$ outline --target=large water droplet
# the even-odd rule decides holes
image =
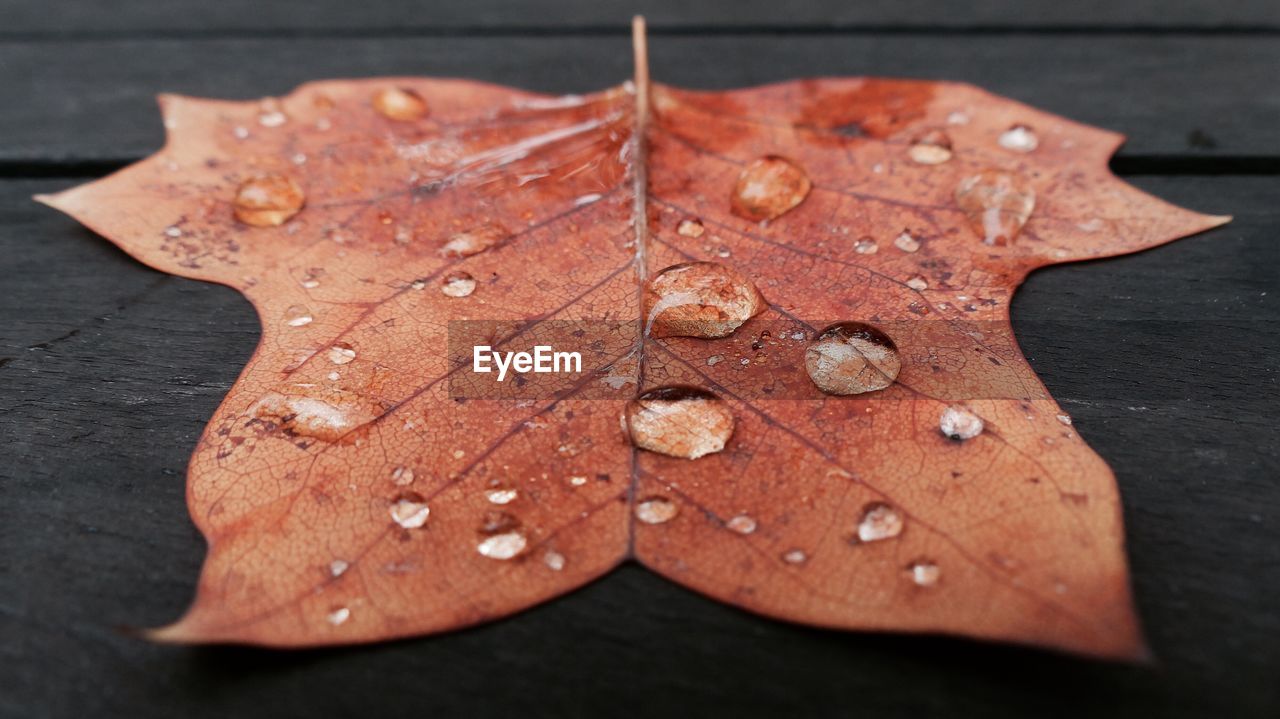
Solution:
[[[390,515],[395,523],[404,528],[408,529],[419,528],[425,525],[430,512],[428,505],[422,496],[414,492],[407,492],[394,499],[390,507]]]
[[[894,506],[881,502],[875,502],[867,505],[864,509],[863,516],[859,523],[857,530],[857,539],[862,542],[872,542],[897,537],[903,531],[905,522],[901,513]]]
[[[974,413],[964,407],[956,406],[950,406],[945,409],[940,418],[939,427],[943,435],[954,440],[968,440],[981,434],[984,428],[984,421]]]
[[[734,429],[735,420],[729,406],[710,392],[689,387],[664,387],[648,391],[628,402],[624,414],[624,425],[633,444],[643,449],[674,457],[694,459],[723,450]]]
[[[973,230],[989,245],[1009,245],[1027,221],[1035,207],[1035,192],[1020,175],[997,170],[985,170],[960,181],[955,191],[955,197],[957,204],[967,217]]]
[[[1001,134],[998,140],[1000,146],[1016,152],[1028,153],[1033,151],[1038,147],[1039,139],[1033,129],[1026,125],[1020,124],[1015,124]]]
[[[944,131],[934,129],[929,131],[918,137],[908,149],[908,155],[911,160],[919,164],[934,165],[946,162],[952,158],[952,143],[950,138]]]
[[[248,180],[240,185],[233,202],[233,208],[236,218],[246,224],[257,227],[271,227],[283,224],[299,212],[304,205],[305,196],[301,188],[291,178],[281,175],[263,175]]]
[[[397,87],[388,87],[380,90],[375,93],[372,99],[373,106],[378,113],[392,120],[403,122],[414,121],[426,116],[429,108],[425,100],[416,92],[410,89]]]
[[[313,437],[325,441],[337,441],[377,416],[376,408],[354,393],[337,390],[323,391],[311,386],[295,385],[290,393],[270,392],[263,396],[249,411],[252,416],[273,421],[295,434]]]
[[[459,298],[468,296],[473,293],[477,285],[477,283],[473,276],[466,272],[458,271],[446,275],[442,282],[441,289],[442,293],[447,296]]]
[[[637,519],[648,524],[661,524],[669,521],[676,517],[679,512],[679,506],[664,497],[654,497],[643,500],[636,505],[634,512]]]
[[[852,395],[884,389],[893,383],[901,370],[901,359],[896,346],[890,338],[878,329],[861,323],[848,322],[835,325],[820,333],[806,351],[805,364],[807,372],[817,387],[825,393],[839,395]]]
[[[709,262],[689,262],[668,267],[652,278],[646,286],[644,297],[647,333],[657,337],[686,336],[708,338],[726,337],[763,308],[764,300],[752,282],[737,272],[721,264]]]
[[[523,533],[515,531],[489,536],[477,544],[477,550],[481,555],[492,559],[505,560],[515,557],[527,547],[527,540]]]
[[[777,218],[800,204],[810,192],[811,184],[806,172],[787,159],[777,156],[766,156],[753,162],[743,169],[738,178],[731,197],[731,208],[733,213],[746,219],[758,222]]]

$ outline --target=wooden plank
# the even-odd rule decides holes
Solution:
[[[1280,663],[1280,521],[1280,453],[1274,431],[1280,333],[1280,222],[1271,178],[1143,178],[1137,184],[1175,202],[1237,218],[1225,228],[1130,257],[1046,270],[1033,276],[1014,302],[1020,341],[1053,393],[1071,410],[1078,430],[1114,467],[1124,496],[1137,598],[1161,668],[1141,670],[962,641],[819,631],[763,620],[688,594],[634,567],[525,615],[475,630],[369,648],[291,654],[157,647],[120,635],[112,626],[158,624],[175,617],[191,595],[203,547],[183,507],[183,468],[198,433],[255,345],[258,326],[248,303],[228,289],[163,276],[139,265],[70,220],[29,201],[29,194],[60,189],[72,181],[0,182],[0,492],[0,658],[7,670],[0,710],[4,716],[256,717],[270,714],[392,716],[413,705],[440,715],[597,715],[619,710],[648,715],[1275,716],[1280,702],[1273,676]]]
[[[6,33],[88,33],[245,32],[256,33],[325,31],[350,32],[444,32],[533,29],[550,27],[624,31],[631,14],[645,14],[656,31],[716,27],[824,28],[887,27],[966,29],[1142,26],[1154,28],[1247,28],[1280,25],[1280,7],[1269,0],[1225,0],[1209,3],[1192,0],[1089,0],[1067,3],[1052,0],[972,0],[959,7],[945,0],[902,0],[883,2],[744,0],[674,3],[657,0],[545,0],[514,3],[507,0],[471,0],[466,3],[405,3],[398,0],[366,0],[356,3],[339,0],[291,0],[267,3],[256,0],[223,0],[219,2],[181,3],[170,0],[134,0],[126,4],[78,0],[59,3],[58,12],[51,12],[43,2],[7,2],[0,10],[0,26]]]
[[[735,87],[805,76],[874,74],[969,81],[1048,110],[1130,135],[1125,156],[1184,157],[1280,157],[1280,134],[1272,130],[1280,112],[1280,44],[1269,38],[1041,35],[970,38],[949,36],[852,34],[796,37],[732,36],[655,38],[651,45],[654,77],[671,84],[712,88]],[[281,93],[306,80],[331,77],[406,74],[468,77],[551,92],[581,92],[619,83],[631,75],[629,41],[622,37],[498,38],[121,41],[0,43],[0,88],[11,101],[0,115],[0,162],[111,160],[135,158],[156,150],[163,140],[153,95],[161,91],[241,99]]]

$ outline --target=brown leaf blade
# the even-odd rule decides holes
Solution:
[[[300,646],[367,641],[442,631],[504,616],[583,585],[630,557],[688,587],[765,615],[838,628],[950,633],[1128,659],[1145,654],[1129,594],[1118,493],[1110,470],[1078,437],[1018,351],[1008,320],[1009,297],[1028,271],[1045,264],[1131,252],[1224,222],[1173,207],[1115,180],[1105,163],[1121,139],[963,85],[870,79],[808,80],[719,94],[654,86],[639,105],[632,85],[582,97],[551,98],[472,82],[388,78],[307,84],[285,98],[257,103],[161,98],[170,140],[159,154],[107,178],[45,199],[161,271],[232,285],[249,297],[263,320],[261,345],[201,438],[189,470],[189,506],[210,547],[196,600],[184,619],[151,635],[159,640]],[[754,284],[753,305],[722,340],[638,331],[645,298],[638,281],[689,262],[724,265]],[[592,338],[584,372],[552,383],[536,396],[499,398],[474,385],[459,334],[503,346],[538,340],[570,342],[604,321],[616,323]],[[829,324],[866,321],[886,332],[903,357],[896,383],[862,395],[826,395],[806,375],[805,351]],[[636,449],[617,424],[640,393],[665,386],[694,387],[718,397],[714,442],[699,434],[669,453]],[[754,183],[784,180],[790,196],[735,211],[734,193]],[[949,408],[982,418],[983,432],[961,442],[944,436],[939,424]],[[976,176],[974,196],[996,209],[975,219],[956,189]],[[692,440],[706,455],[683,459]]]

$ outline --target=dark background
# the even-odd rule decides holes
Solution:
[[[641,2],[613,0],[417,3],[392,0],[49,2],[0,0],[0,670],[0,713],[7,717],[186,717],[443,715],[559,716],[603,713],[840,716],[1280,716],[1280,450],[1277,445],[1277,353],[1280,342],[1280,2],[988,0]],[[163,135],[152,97],[158,90],[243,99],[283,92],[304,79],[389,74],[463,76],[554,92],[584,91],[618,83],[631,74],[627,19],[637,9],[650,16],[653,74],[663,82],[722,88],[818,74],[877,74],[967,80],[1045,109],[1130,135],[1112,168],[1143,189],[1200,211],[1236,215],[1226,228],[1130,257],[1050,269],[1033,275],[1013,304],[1023,349],[1087,441],[1115,467],[1124,500],[1137,600],[1159,663],[1137,668],[960,640],[822,631],[764,620],[691,594],[635,567],[507,621],[444,636],[355,648],[297,652],[153,646],[114,631],[115,625],[159,625],[175,618],[191,597],[204,548],[184,509],[184,466],[202,427],[252,351],[259,331],[249,304],[231,290],[155,273],[30,197],[94,178],[157,149]]]

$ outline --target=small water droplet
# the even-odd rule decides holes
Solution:
[[[935,165],[947,162],[952,158],[952,143],[950,137],[943,131],[934,129],[927,132],[916,139],[907,151],[911,160],[919,164],[930,165]]]
[[[943,435],[953,440],[966,440],[971,439],[981,434],[984,428],[984,421],[970,410],[960,406],[950,406],[945,409],[940,418],[939,427]]]
[[[863,237],[855,242],[854,247],[855,252],[859,254],[875,254],[878,250],[878,244],[872,237]]]
[[[178,238],[182,236],[182,230],[178,226],[174,225],[175,226],[170,226],[165,229],[164,233],[167,237],[174,238]]]
[[[910,288],[917,291],[922,291],[927,289],[929,285],[927,279],[921,275],[914,275],[908,279],[905,284]]]
[[[708,338],[726,337],[763,308],[765,302],[754,284],[736,271],[718,263],[706,262],[690,262],[675,265],[662,270],[648,282],[644,293],[646,332],[656,337],[686,336]]]
[[[388,87],[377,91],[372,98],[373,107],[380,114],[394,121],[405,122],[415,121],[426,116],[429,109],[425,100],[414,90],[398,87]]]
[[[968,218],[972,228],[983,240],[984,244],[1001,246],[1010,244],[1028,220],[1035,206],[1035,192],[1021,176],[998,170],[986,170],[961,180],[955,191],[955,201]]]
[[[896,346],[890,338],[878,329],[861,323],[848,322],[832,326],[820,333],[806,351],[805,364],[808,374],[817,387],[828,394],[849,395],[881,390],[890,386],[899,374],[901,367],[901,359]]]
[[[330,347],[328,353],[328,358],[334,365],[343,365],[348,364],[356,358],[356,350],[349,344],[345,342],[338,342]]]
[[[496,505],[506,505],[518,498],[518,491],[510,488],[494,488],[486,491],[486,497],[489,502]]]
[[[243,223],[257,227],[272,227],[281,225],[298,213],[304,205],[305,195],[297,183],[290,178],[282,175],[262,175],[243,182],[239,187],[233,202],[233,209],[236,218]]]
[[[1068,426],[1072,426],[1073,422],[1072,418],[1068,415],[1060,414],[1056,416],[1057,420],[1062,424]]]
[[[652,497],[639,502],[636,506],[634,511],[636,518],[647,524],[660,524],[670,521],[679,514],[679,506],[664,497]]]
[[[332,561],[329,566],[329,572],[332,577],[338,577],[345,573],[349,567],[349,563],[343,560],[338,559]]]
[[[584,476],[571,476],[569,481],[572,486],[579,487],[585,485],[587,482],[587,478]]]
[[[870,542],[893,538],[899,536],[903,531],[905,522],[901,513],[891,505],[881,502],[876,502],[867,505],[863,511],[863,516],[859,523],[857,530],[857,539],[862,542]]]
[[[390,515],[395,523],[404,528],[409,529],[419,528],[425,525],[430,512],[428,505],[422,496],[414,492],[407,492],[397,497],[392,503],[390,509]]]
[[[743,169],[738,178],[731,197],[731,209],[735,215],[757,222],[775,219],[799,205],[810,192],[811,183],[806,173],[799,167],[787,159],[777,156],[766,156],[753,162]]]
[[[1001,134],[998,141],[1001,147],[1017,152],[1026,153],[1034,151],[1039,146],[1039,140],[1033,129],[1023,124],[1015,124]]]
[[[481,555],[492,559],[507,560],[516,556],[527,547],[527,539],[521,532],[513,531],[490,536],[481,541],[477,546],[477,550]]]
[[[705,231],[704,224],[698,219],[694,218],[692,219],[686,219],[680,222],[677,228],[677,234],[687,237],[696,238],[702,236]]]
[[[739,515],[727,520],[725,527],[732,531],[744,535],[753,533],[757,528],[757,522],[752,517],[745,515]]]
[[[920,249],[920,242],[905,230],[894,239],[894,246],[905,252],[914,253]]]
[[[960,111],[953,111],[947,115],[947,124],[952,125],[965,125],[970,122],[970,118],[967,113]]]
[[[309,309],[303,305],[293,305],[286,309],[284,317],[285,324],[291,327],[301,327],[310,324],[314,319]]]
[[[804,551],[799,549],[793,549],[784,553],[782,557],[784,561],[790,564],[801,564],[807,561],[808,557]]]
[[[566,559],[564,555],[553,550],[548,550],[543,556],[544,564],[550,569],[554,571],[560,571],[566,566]]]
[[[251,135],[248,129],[242,126],[237,126],[233,128],[232,133],[235,138],[239,140],[245,140]]]
[[[350,609],[346,607],[338,607],[330,612],[327,616],[327,621],[334,626],[338,626],[348,621],[351,615]]]
[[[441,247],[440,254],[446,257],[459,257],[475,255],[488,249],[511,235],[502,225],[488,224],[452,235],[446,243]]]
[[[412,484],[415,480],[415,473],[412,468],[405,466],[399,466],[392,471],[391,478],[394,485],[401,486],[407,486]]]
[[[918,586],[927,587],[935,586],[938,582],[940,577],[940,569],[935,563],[925,560],[917,560],[911,564],[908,568],[910,572],[912,581]]]
[[[693,388],[673,386],[653,389],[628,402],[624,412],[623,424],[633,444],[640,448],[674,457],[694,459],[723,450],[734,429],[735,420],[728,405],[710,392]]]
[[[460,271],[456,271],[450,273],[444,277],[441,286],[441,292],[447,296],[457,298],[466,297],[472,294],[476,288],[477,282],[473,276],[466,272]]]

